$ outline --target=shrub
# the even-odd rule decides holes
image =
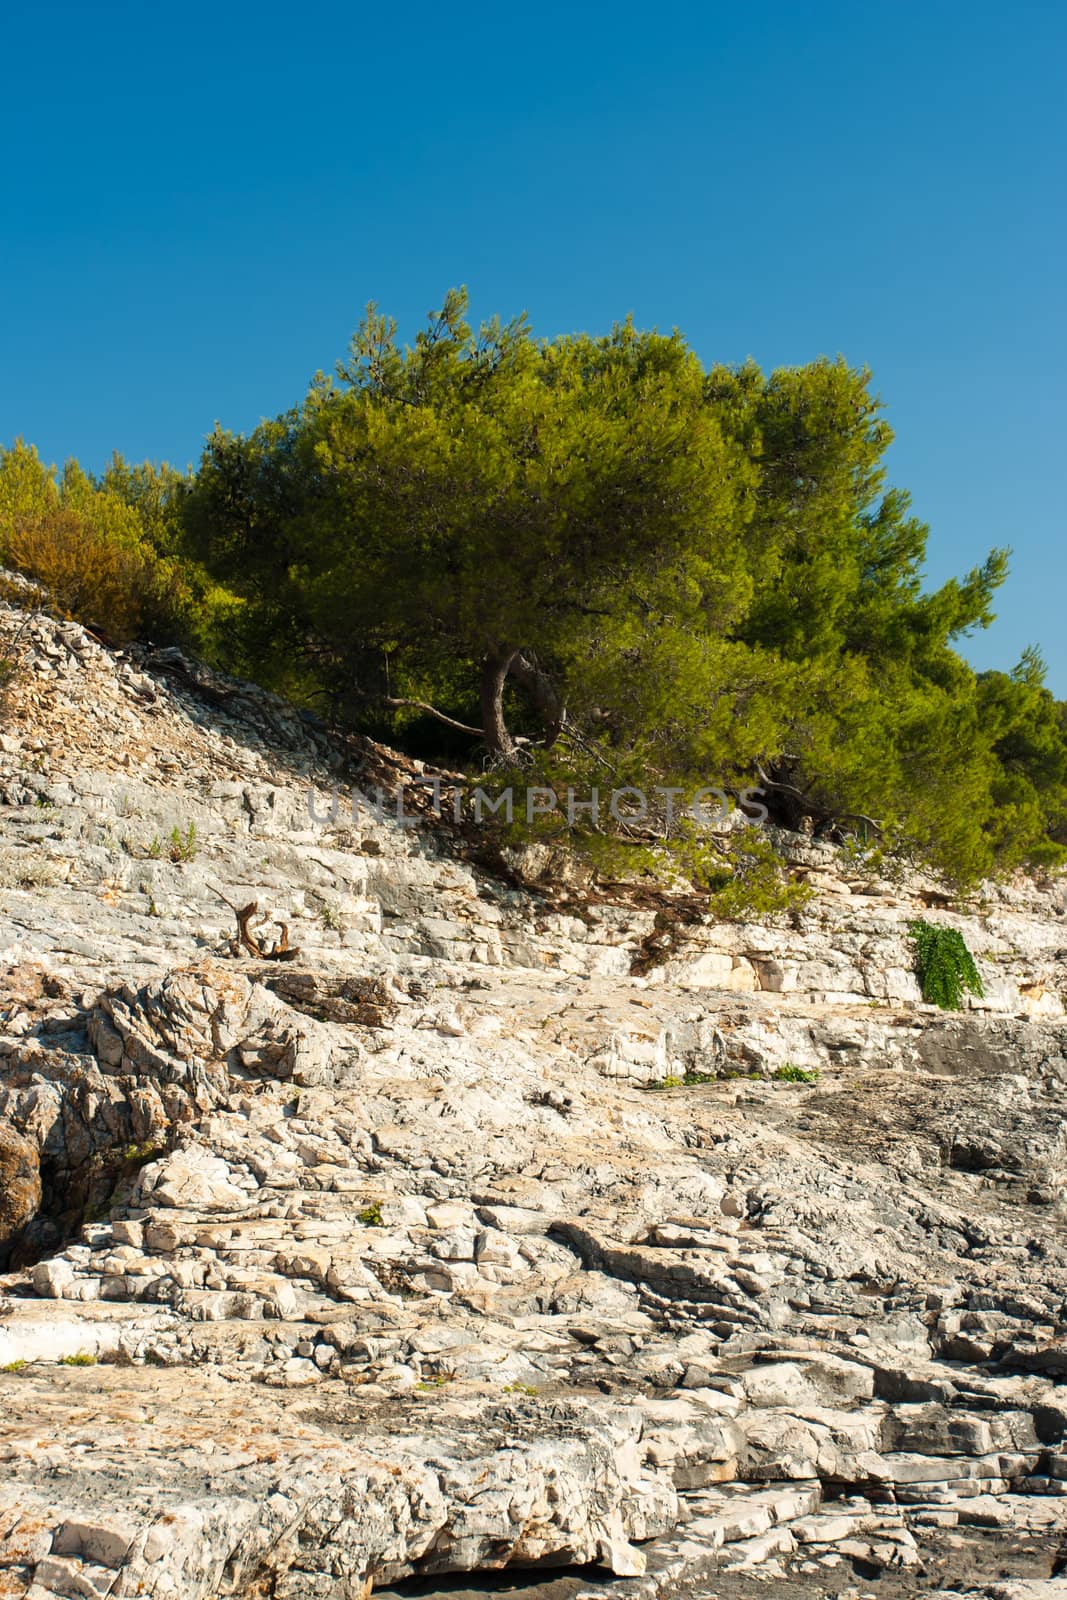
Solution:
[[[691,1087],[719,1081],[717,1075],[710,1074],[695,1070],[688,1070],[681,1076],[674,1074],[665,1076],[663,1080],[652,1082],[642,1087],[652,1091],[674,1089],[680,1087]]]
[[[807,1070],[787,1062],[777,1068],[772,1075],[774,1079],[779,1081],[810,1084],[818,1081],[820,1075],[816,1069]]]
[[[908,930],[915,942],[915,969],[924,1001],[948,1010],[960,1010],[964,991],[981,998],[984,993],[983,984],[972,957],[961,934],[957,930],[931,924],[920,918],[909,923]]]
[[[165,857],[174,864],[188,863],[195,859],[199,849],[195,825],[191,822],[184,832],[175,824],[165,844],[156,834],[148,845],[143,847],[148,858],[154,860],[161,860]]]
[[[16,847],[9,849],[0,849],[0,888],[43,888],[52,887],[65,879],[66,869],[60,862],[34,851]]]
[[[168,849],[169,859],[176,864],[191,862],[197,856],[198,848],[195,825],[191,822],[183,834],[176,824],[172,829]]]
[[[5,533],[6,561],[18,571],[38,581],[47,590],[52,606],[61,613],[96,627],[117,641],[128,640],[181,608],[182,586],[172,568],[138,543],[122,541],[99,529],[84,514],[61,505],[17,520]]]

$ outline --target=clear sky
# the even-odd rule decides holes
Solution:
[[[1043,648],[1052,689],[1067,698],[1067,548],[1064,509],[1067,6],[1022,0],[704,3],[393,4],[108,3],[10,5],[3,10],[0,116],[5,164],[0,230],[0,442],[22,433],[51,460],[74,454],[97,469],[115,447],[131,457],[194,461],[214,419],[241,430],[297,400],[315,368],[330,369],[371,297],[411,331],[449,285],[467,283],[476,316],[527,309],[539,334],[602,329],[631,310],[640,325],[679,326],[704,359],[789,365],[826,353],[871,366],[897,436],[889,466],[931,528],[930,581],[974,565],[995,542],[1016,551],[996,626],[964,646],[976,665],[1010,667],[1028,642]]]

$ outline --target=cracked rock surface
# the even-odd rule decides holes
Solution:
[[[476,866],[467,840],[427,815],[415,827],[346,803],[352,787],[408,787],[408,815],[428,810],[419,767],[372,744],[345,746],[283,703],[164,651],[109,652],[77,625],[0,609],[0,644],[19,633],[20,664],[0,738],[0,1596],[314,1600],[504,1592],[534,1600],[950,1595],[1035,1600],[1067,1593],[1067,1256],[1063,895],[1020,882],[932,911],[929,884],[875,882],[809,839],[783,841],[814,898],[790,923],[672,922],[670,900],[508,882]],[[981,967],[987,998],[950,1017],[921,1005],[905,928],[918,913],[960,928]],[[254,902],[290,935],[293,959],[259,962],[240,950],[230,907]],[[776,1079],[788,1063],[816,1080]]]

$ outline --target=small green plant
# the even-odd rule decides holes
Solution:
[[[97,1365],[96,1355],[85,1352],[75,1354],[60,1358],[59,1364],[70,1367],[88,1367]]]
[[[931,924],[921,918],[908,923],[908,930],[915,943],[915,970],[924,1001],[947,1010],[961,1009],[964,992],[980,998],[984,995],[984,988],[973,959],[959,930]]]
[[[25,1359],[19,1358],[8,1363],[0,1367],[0,1373],[9,1374],[16,1374],[21,1372],[26,1368],[28,1363]]]
[[[804,1069],[791,1063],[787,1062],[777,1068],[772,1075],[777,1081],[800,1083],[816,1083],[820,1077],[817,1069]]]
[[[528,1384],[516,1383],[510,1383],[504,1386],[503,1392],[509,1394],[521,1394],[532,1397],[536,1397],[539,1392],[537,1388]]]
[[[155,860],[166,858],[175,864],[189,863],[195,859],[199,849],[195,825],[190,823],[184,833],[176,824],[172,829],[168,839],[164,843],[157,834],[145,848],[147,858]]]
[[[169,859],[176,864],[191,862],[197,856],[198,846],[195,824],[191,823],[183,834],[176,824],[171,831],[168,850]]]
[[[439,1374],[426,1379],[420,1380],[416,1385],[416,1389],[424,1391],[429,1391],[435,1389],[440,1389],[452,1381],[452,1374]]]
[[[655,1091],[675,1089],[681,1087],[689,1087],[718,1081],[717,1075],[693,1070],[688,1070],[681,1076],[674,1074],[665,1076],[663,1080],[656,1081],[644,1086],[647,1090]]]
[[[358,1212],[358,1221],[363,1225],[369,1227],[381,1227],[383,1223],[382,1211],[379,1203],[375,1202],[364,1207]]]
[[[338,931],[341,925],[337,914],[329,904],[324,904],[321,910],[320,914],[322,922],[325,928],[330,931]]]

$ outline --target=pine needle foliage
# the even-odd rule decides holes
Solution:
[[[947,1010],[961,1009],[964,992],[980,998],[984,995],[984,988],[973,959],[959,930],[931,924],[922,919],[915,919],[907,925],[915,944],[915,968],[924,1001]]]

